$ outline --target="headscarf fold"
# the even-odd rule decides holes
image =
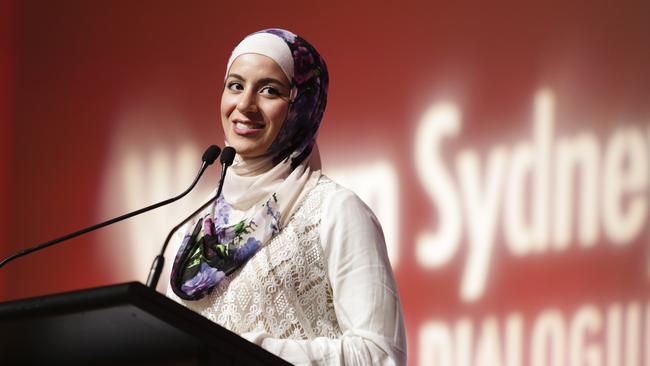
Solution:
[[[223,195],[217,199],[209,212],[201,216],[191,231],[186,232],[173,264],[170,279],[171,287],[176,295],[185,300],[198,300],[210,293],[223,279],[234,272],[281,231],[298,207],[302,198],[316,185],[320,176],[320,159],[315,141],[327,100],[328,74],[324,60],[308,42],[291,32],[280,29],[267,29],[252,34],[241,41],[233,51],[228,63],[226,73],[238,55],[249,53],[262,54],[274,60],[282,69],[291,83],[290,106],[285,120],[276,138],[263,156],[244,160],[238,154],[224,184]]]

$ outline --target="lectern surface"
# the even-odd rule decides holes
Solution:
[[[9,302],[0,304],[0,365],[164,365],[192,364],[197,365],[288,365],[284,361],[249,342],[139,283],[130,283]]]

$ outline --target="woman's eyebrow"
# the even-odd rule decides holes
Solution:
[[[273,78],[264,78],[259,80],[259,83],[262,84],[274,83],[287,88],[289,87],[287,84],[277,79]]]
[[[230,73],[229,75],[228,73],[227,79],[230,78],[235,78],[241,80],[246,80],[243,77],[238,74],[234,73]]]
[[[284,87],[289,88],[289,86],[285,83],[275,78],[267,77],[268,78],[263,78],[257,81],[258,84],[265,84],[272,83],[277,84]],[[226,79],[228,79],[233,78],[238,80],[245,81],[246,79],[240,75],[235,73],[229,73]]]

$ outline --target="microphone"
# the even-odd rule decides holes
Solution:
[[[0,268],[11,261],[15,259],[46,248],[59,243],[87,233],[129,218],[171,203],[183,197],[193,189],[204,172],[207,167],[213,163],[219,155],[221,150],[217,145],[212,145],[207,148],[202,157],[202,163],[198,173],[189,188],[177,196],[146,207],[100,223],[77,231],[32,247],[24,249],[9,256],[0,261]]]
[[[150,288],[155,289],[159,280],[164,264],[164,254],[171,238],[176,231],[217,199],[221,194],[227,169],[233,163],[236,153],[235,149],[227,145],[223,150],[220,161],[222,167],[220,180],[218,186],[217,193],[205,203],[172,229],[167,236],[160,252],[155,258],[150,269],[146,285]]]
[[[214,163],[214,162],[219,155],[221,151],[221,150],[218,146],[214,145],[210,145],[206,150],[202,156],[202,161],[205,166],[206,167]],[[203,168],[203,164],[202,167],[200,168]]]

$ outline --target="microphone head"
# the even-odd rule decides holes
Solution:
[[[227,166],[225,167],[231,166],[233,162],[236,154],[236,150],[232,147],[231,146],[228,146],[224,147],[223,152],[221,155],[221,164]]]
[[[216,159],[219,155],[221,151],[221,150],[218,146],[214,145],[210,145],[206,150],[203,155],[202,158],[203,162],[207,165],[211,165]]]

